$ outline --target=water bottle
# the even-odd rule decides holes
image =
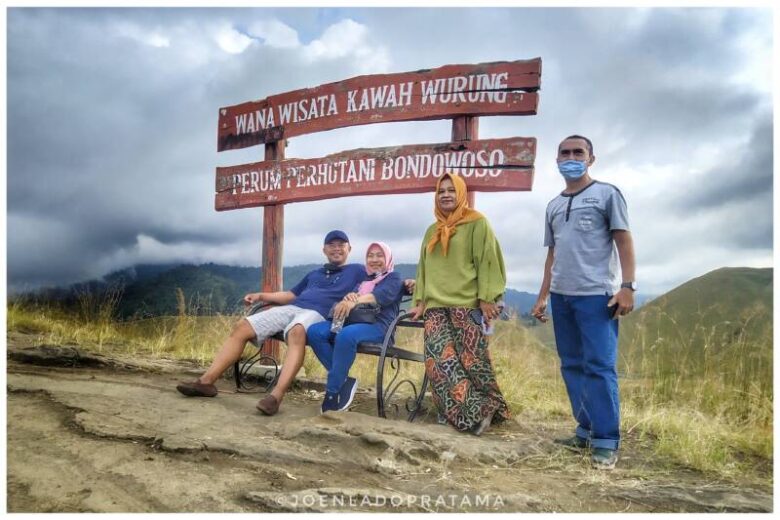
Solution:
[[[332,321],[332,324],[330,329],[332,333],[337,334],[343,329],[343,327],[345,319],[344,317],[340,318],[336,318],[334,317]]]
[[[486,326],[486,322],[483,315],[482,322],[482,333],[487,336],[492,335],[494,331],[494,325],[493,321],[489,326]]]
[[[505,321],[509,319],[509,315],[505,311],[505,304],[503,300],[498,300],[497,304],[499,312],[499,316],[490,323],[490,326],[486,326],[486,324],[483,315],[482,320],[482,331],[484,335],[492,335],[494,331],[494,324],[497,318]]]

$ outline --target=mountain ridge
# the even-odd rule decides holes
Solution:
[[[242,307],[242,299],[246,293],[259,291],[262,277],[262,269],[258,267],[233,266],[212,263],[198,264],[140,264],[109,273],[100,280],[93,280],[72,285],[68,287],[45,289],[35,293],[34,299],[60,301],[67,305],[76,305],[81,294],[117,294],[117,314],[121,319],[142,318],[163,315],[176,315],[179,311],[179,289],[182,293],[187,314],[200,315],[238,312]],[[535,294],[508,288],[505,294],[506,305],[519,314],[527,313],[537,298]],[[283,267],[283,290],[289,290],[310,271],[319,268],[323,264],[303,264]],[[416,277],[416,264],[397,264],[394,269],[405,279]]]
[[[234,313],[242,308],[242,298],[246,293],[259,291],[262,277],[261,267],[235,266],[212,263],[168,263],[164,264],[138,264],[109,273],[101,279],[78,283],[70,286],[38,290],[32,297],[37,300],[62,302],[66,305],[76,305],[82,294],[97,295],[111,293],[117,297],[117,315],[123,319],[179,314],[182,295],[187,314],[200,315]],[[536,293],[507,288],[504,297],[507,307],[528,324],[534,322],[529,313],[537,298]],[[318,268],[323,264],[303,264],[283,267],[283,291],[291,288],[311,270]],[[404,278],[415,278],[417,264],[397,264],[394,269]],[[641,295],[639,304],[652,298],[652,295]]]

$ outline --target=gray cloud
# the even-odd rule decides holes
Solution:
[[[771,256],[772,86],[761,80],[762,55],[755,49],[771,47],[772,28],[765,9],[152,9],[10,9],[8,14],[8,276],[12,286],[69,283],[142,261],[218,261],[243,265],[258,264],[263,211],[259,208],[218,213],[213,210],[214,168],[262,160],[262,146],[216,154],[216,115],[219,107],[365,74],[413,70],[449,64],[542,57],[544,61],[540,111],[537,116],[481,118],[481,137],[536,136],[538,141],[535,187],[531,193],[477,194],[477,207],[488,216],[504,248],[512,288],[536,290],[544,257],[541,239],[544,206],[563,186],[553,162],[559,139],[573,132],[588,134],[596,144],[596,177],[619,185],[629,200],[644,287],[659,291],[701,272],[688,261],[707,248],[729,251],[728,261],[753,265]],[[390,241],[400,262],[416,261],[421,235],[433,219],[430,194],[407,196],[359,197],[290,205],[285,207],[285,263],[320,262],[320,237],[331,227],[348,230],[355,246],[354,261],[371,239]],[[315,157],[353,148],[447,141],[450,134],[447,120],[347,128],[291,139],[287,157]],[[279,30],[275,39],[257,35],[272,22]]]
[[[729,203],[747,201],[772,193],[773,179],[772,171],[773,159],[773,123],[769,114],[757,121],[749,141],[739,147],[738,152],[727,159],[727,162],[717,165],[696,178],[694,182],[690,182],[688,187],[671,205],[676,208],[687,208],[694,211],[716,207]],[[771,212],[760,215],[761,220],[771,220]]]

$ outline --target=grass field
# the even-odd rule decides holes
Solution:
[[[773,453],[771,335],[758,339],[766,344],[747,343],[745,337],[713,335],[710,359],[681,362],[686,347],[684,338],[672,338],[665,343],[641,344],[641,330],[636,334],[630,360],[620,359],[622,426],[624,432],[649,441],[660,459],[730,478],[755,477],[756,468],[771,466]],[[238,316],[201,317],[188,314],[185,299],[180,295],[179,316],[120,322],[112,320],[111,301],[95,302],[86,294],[77,311],[67,311],[51,306],[17,302],[8,304],[8,330],[39,335],[41,342],[53,344],[77,344],[84,348],[136,355],[193,359],[207,365]],[[515,417],[527,424],[549,420],[569,420],[570,408],[559,372],[556,354],[516,321],[498,322],[490,345],[498,381]],[[363,381],[373,381],[376,373],[376,358],[359,355],[351,373]],[[405,348],[422,351],[422,331],[400,330],[396,342]],[[304,366],[309,377],[324,378],[325,372],[309,351]]]

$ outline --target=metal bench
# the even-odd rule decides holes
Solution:
[[[400,407],[391,400],[401,386],[407,385],[412,394],[405,400],[404,407],[409,422],[413,421],[422,409],[422,403],[428,383],[428,379],[424,369],[424,355],[395,346],[395,333],[399,327],[424,328],[423,322],[408,320],[413,314],[401,312],[393,321],[388,328],[382,343],[362,342],[358,344],[357,353],[378,357],[376,382],[377,412],[379,417],[386,418],[386,409],[388,404],[393,408],[395,415],[400,415]],[[264,354],[259,349],[249,357],[240,359],[234,364],[233,373],[237,391],[254,391],[259,388],[266,392],[274,385],[279,374],[279,366],[274,358]],[[402,364],[406,361],[422,364],[422,376],[419,387],[410,379],[400,379]],[[269,305],[261,303],[253,306],[247,311],[246,316],[263,311]],[[259,375],[249,374],[252,367],[259,364],[261,368]],[[278,333],[272,338],[284,342],[282,334]],[[258,382],[253,384],[250,379],[254,379]],[[252,343],[258,346],[255,339]]]

